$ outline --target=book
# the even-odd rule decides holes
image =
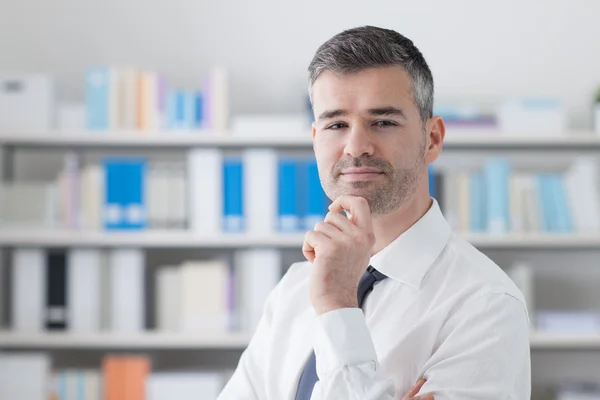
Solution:
[[[248,149],[243,152],[243,208],[246,212],[246,227],[245,231],[248,235],[265,236],[276,232],[277,182],[277,153],[272,149],[252,149]]]
[[[145,275],[146,265],[145,254],[141,249],[127,248],[111,249],[108,254],[110,271],[109,275],[110,289],[110,328],[112,332],[135,333],[145,330]]]
[[[316,159],[311,157],[306,160],[304,167],[306,168],[305,197],[306,203],[305,212],[302,218],[302,223],[304,230],[312,230],[316,223],[324,220],[328,212],[328,208],[330,201],[323,190],[320,179]]]
[[[245,220],[243,195],[244,191],[243,170],[243,164],[240,158],[236,157],[226,157],[223,163],[223,197],[224,201],[223,210],[223,220],[222,231],[229,233],[242,233],[245,229]]]
[[[0,353],[0,399],[39,400],[48,400],[48,391],[51,381],[51,361],[49,355],[41,353],[29,352],[31,353]]]
[[[222,134],[228,127],[229,110],[228,107],[229,100],[228,75],[226,69],[219,67],[214,67],[209,70],[204,77],[202,88],[204,95],[202,115],[203,115],[203,128],[212,130],[218,134]]]
[[[155,279],[155,294],[156,298],[155,305],[155,313],[156,329],[163,332],[179,332],[181,325],[181,309],[182,285],[181,270],[179,266],[163,266],[158,269]]]
[[[104,212],[105,230],[137,230],[147,227],[147,213],[145,201],[145,179],[147,164],[146,159],[132,157],[126,158],[108,157],[103,160],[105,183]]]
[[[507,160],[500,158],[492,158],[487,160],[484,167],[484,171],[486,182],[486,197],[487,203],[486,214],[488,218],[487,225],[488,233],[493,234],[506,234],[510,230],[509,219],[509,183],[510,165]]]
[[[69,318],[68,330],[72,332],[90,333],[91,332],[99,332],[101,328],[102,286],[102,281],[103,255],[102,251],[97,249],[75,248],[69,250],[67,254],[67,277],[68,301],[67,305]]]
[[[68,311],[68,302],[69,304],[67,285],[68,287],[67,260],[65,250],[52,249],[46,252],[46,292],[45,325],[47,329],[51,331],[55,330],[64,331],[67,327],[69,318]]]
[[[196,333],[201,332],[228,332],[230,323],[229,302],[228,288],[229,284],[229,266],[224,261],[216,260],[188,261],[181,264],[180,279],[180,319],[181,326],[180,331]]]
[[[599,163],[594,158],[580,156],[569,167],[565,174],[565,184],[567,201],[571,206],[576,231],[584,233],[600,233],[600,211],[599,168]]]
[[[470,211],[469,213],[470,231],[475,232],[485,232],[487,228],[487,216],[486,216],[485,184],[484,177],[481,171],[470,171],[468,176],[469,182],[469,197]]]
[[[278,231],[286,233],[297,232],[300,228],[300,218],[301,212],[300,208],[298,188],[300,183],[299,174],[300,176],[299,163],[295,158],[280,157],[279,161],[278,180]]]
[[[175,372],[154,372],[148,377],[146,385],[147,395],[147,400],[169,400],[173,399],[182,400],[211,400],[216,399],[224,386],[225,381],[222,373],[206,371],[177,371]]]
[[[236,251],[235,256],[235,263],[237,307],[237,315],[239,319],[239,329],[244,332],[252,333],[256,328],[261,317],[262,317],[266,300],[268,296],[275,287],[281,278],[282,274],[282,265],[281,252],[275,249],[263,248],[265,249],[249,249]]]
[[[190,230],[196,235],[207,236],[219,234],[222,230],[222,220],[224,205],[223,166],[223,159],[222,150],[215,148],[199,148],[188,151],[188,167],[187,174],[189,190],[188,210]]]
[[[36,248],[15,248],[12,253],[11,317],[12,329],[17,332],[38,333],[43,331],[45,327],[46,293],[46,282],[47,278],[46,259],[46,254],[42,249]]]
[[[151,367],[149,358],[144,356],[124,355],[112,355],[104,357],[102,363],[103,387],[104,398],[108,400],[146,400],[146,382],[150,374]]]
[[[102,214],[104,203],[105,184],[104,169],[98,164],[90,164],[83,167],[81,172],[79,193],[80,203],[80,208],[78,211],[80,218],[80,227],[85,230],[100,231],[103,226],[103,216]]]
[[[105,131],[109,129],[109,101],[110,99],[109,92],[111,76],[110,68],[103,66],[89,68],[86,77],[85,97],[86,102],[87,129],[91,131]]]

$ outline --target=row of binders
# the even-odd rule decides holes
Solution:
[[[264,148],[253,148],[228,153],[218,148],[199,148],[188,151],[187,160],[162,161],[141,157],[108,156],[96,164],[84,164],[76,153],[66,153],[63,167],[55,183],[11,182],[0,185],[0,221],[3,226],[56,227],[92,230],[120,230],[173,229],[186,230],[195,235],[208,237],[225,233],[244,233],[256,236],[266,236],[278,233],[297,233],[312,229],[315,223],[324,219],[330,202],[322,188],[314,156],[291,155]],[[592,157],[578,157],[564,170],[524,170],[512,165],[508,159],[494,157],[486,160],[480,168],[456,169],[434,165],[430,167],[430,192],[438,201],[447,219],[456,231],[496,234],[521,233],[600,233],[600,163]]]
[[[188,130],[209,129],[223,132],[227,126],[228,112],[228,88],[226,71],[221,68],[212,68],[194,88],[181,88],[168,84],[164,76],[158,72],[134,67],[98,66],[89,69],[86,76],[85,95],[85,117],[88,130],[108,132],[128,131],[153,132],[175,130]]]
[[[37,333],[49,331],[60,331],[78,333],[138,333],[148,330],[176,333],[207,333],[252,332],[258,324],[266,298],[282,276],[282,263],[280,251],[270,249],[249,249],[237,250],[233,257],[186,261],[176,265],[165,265],[155,269],[147,267],[144,251],[136,249],[117,249],[105,251],[93,249],[46,250],[33,248],[11,250],[12,274],[0,273],[0,278],[10,277],[10,330],[19,333]]]
[[[39,353],[14,353],[12,354],[0,354],[0,377],[2,377],[0,388],[0,399],[39,400],[101,400],[105,399],[118,400],[213,400],[217,398],[231,372],[221,371],[188,370],[184,371],[153,371],[151,358],[144,355],[108,355],[103,357],[100,368],[96,369],[54,369],[48,355]]]
[[[189,151],[186,161],[162,161],[139,157],[107,156],[98,163],[83,163],[79,155],[70,152],[65,155],[63,168],[54,182],[8,182],[0,185],[0,221],[4,227],[16,226],[97,230],[188,229],[195,234],[208,236],[223,233],[241,233],[268,235],[277,232],[300,232],[313,227],[315,223],[325,217],[329,200],[323,192],[315,159],[311,156],[294,155],[290,156],[281,155],[271,149],[249,149],[233,154],[217,149],[197,149]]]
[[[589,157],[579,157],[572,162],[566,171],[548,171],[522,170],[513,166],[509,160],[504,158],[489,158],[481,168],[465,169],[438,169],[434,166],[430,171],[430,192],[439,202],[446,218],[456,231],[465,233],[476,232],[495,234],[520,233],[600,233],[600,164],[597,159]]]

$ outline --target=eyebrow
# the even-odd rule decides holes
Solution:
[[[345,116],[348,114],[345,110],[337,109],[335,110],[327,110],[320,114],[318,118],[319,121],[325,119],[331,119],[343,116]]]
[[[406,119],[406,116],[403,110],[392,106],[387,107],[373,108],[367,110],[367,114],[373,116],[397,116]],[[334,119],[338,117],[347,116],[348,112],[346,110],[338,109],[333,110],[327,110],[319,115],[318,120]]]
[[[369,115],[374,116],[398,116],[404,118],[402,119],[406,119],[406,116],[403,110],[395,107],[389,106],[390,107],[385,107],[370,109],[367,111]]]

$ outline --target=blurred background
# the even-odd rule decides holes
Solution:
[[[236,365],[258,321],[266,296],[292,263],[301,260],[303,233],[326,214],[327,200],[320,187],[311,145],[306,69],[317,47],[339,31],[366,24],[393,29],[411,38],[427,59],[435,79],[435,112],[445,118],[448,128],[442,157],[430,169],[430,189],[452,226],[502,267],[524,292],[530,310],[533,399],[600,399],[600,290],[600,57],[598,50],[600,3],[590,0],[485,2],[470,0],[416,2],[384,1],[190,1],[2,1],[0,8],[0,329],[0,399],[94,400],[99,399],[215,399]]]

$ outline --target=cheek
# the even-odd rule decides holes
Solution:
[[[314,149],[315,155],[319,166],[325,170],[323,171],[328,171],[340,158],[343,152],[343,144],[339,144],[338,142],[330,140],[323,138],[319,138],[315,140]]]

